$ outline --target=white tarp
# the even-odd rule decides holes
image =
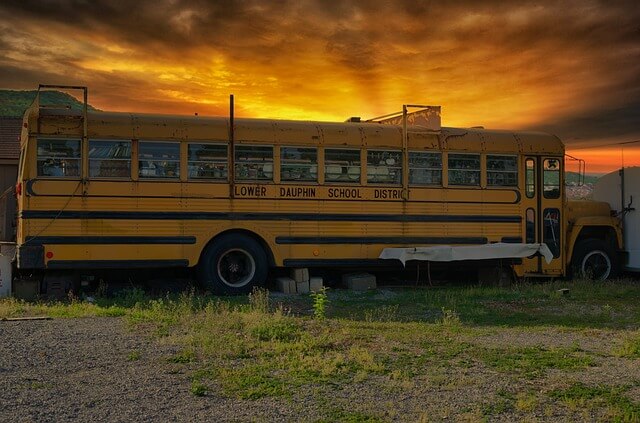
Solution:
[[[522,243],[494,243],[490,244],[467,246],[450,246],[446,245],[442,246],[420,247],[392,248],[384,248],[379,257],[381,259],[396,259],[401,261],[404,265],[407,261],[414,260],[424,261],[445,262],[465,260],[479,260],[509,258],[523,258],[532,256],[538,253],[544,256],[547,263],[550,263],[553,258],[553,254],[545,243],[541,243],[528,244]]]

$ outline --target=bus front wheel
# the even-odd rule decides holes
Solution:
[[[268,272],[268,262],[266,253],[259,242],[247,235],[235,233],[230,233],[221,236],[206,247],[201,257],[198,267],[198,279],[204,287],[219,295],[232,295],[247,294],[256,286],[264,286]]]
[[[608,243],[603,240],[594,238],[581,241],[575,248],[572,260],[572,265],[574,276],[598,281],[602,281],[616,277],[619,272],[619,262],[614,248]]]

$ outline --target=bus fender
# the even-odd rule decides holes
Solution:
[[[623,246],[622,231],[617,219],[607,216],[578,217],[570,227],[567,237],[567,262],[570,263],[577,243],[580,239],[589,238],[606,238],[606,234],[612,232],[615,234],[615,247],[620,250]]]

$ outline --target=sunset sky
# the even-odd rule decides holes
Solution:
[[[587,173],[601,173],[625,166],[640,165],[640,142],[603,148],[588,147],[640,140],[640,7],[638,1],[441,1],[344,1],[322,0],[277,1],[89,0],[1,0],[0,5],[0,88],[35,89],[38,83],[88,85],[90,103],[102,110],[228,115],[228,95],[234,93],[238,116],[342,121],[350,116],[372,117],[400,110],[403,103],[442,105],[444,126],[484,126],[488,128],[533,129],[555,133],[564,140],[570,154],[587,159]]]

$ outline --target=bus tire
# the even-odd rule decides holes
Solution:
[[[264,286],[268,273],[268,261],[266,253],[258,241],[247,235],[236,233],[228,233],[216,239],[205,248],[198,265],[198,279],[203,286],[218,295],[238,295],[250,293],[255,286]]]
[[[575,248],[572,260],[572,268],[574,277],[588,279],[598,281],[615,278],[619,273],[620,269],[620,265],[618,257],[613,247],[608,243],[601,239],[591,238],[580,242]]]

